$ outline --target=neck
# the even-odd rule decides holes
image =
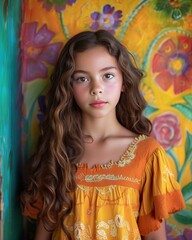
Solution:
[[[121,124],[118,122],[116,118],[112,119],[100,118],[96,118],[98,119],[84,119],[83,124],[83,130],[84,134],[92,137],[94,141],[101,141],[106,138],[111,136],[117,134],[117,133],[121,127],[122,128]]]

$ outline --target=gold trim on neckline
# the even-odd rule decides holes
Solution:
[[[104,164],[95,164],[93,167],[89,168],[87,163],[81,163],[81,162],[76,164],[78,168],[79,167],[84,167],[90,169],[98,168],[98,167],[102,169],[109,169],[113,166],[115,165],[119,167],[123,167],[128,164],[134,159],[135,155],[135,151],[137,147],[138,142],[144,140],[147,136],[143,134],[136,137],[135,137],[126,150],[122,155],[118,161],[116,161],[110,160],[108,163]]]

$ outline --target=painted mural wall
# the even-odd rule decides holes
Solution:
[[[45,109],[44,97],[49,87],[49,77],[61,49],[65,42],[73,35],[83,30],[96,30],[102,27],[113,33],[131,52],[135,57],[138,64],[147,74],[142,83],[142,91],[148,103],[145,113],[153,123],[153,130],[152,134],[164,147],[174,170],[174,174],[181,185],[187,208],[177,214],[170,216],[166,223],[167,235],[168,239],[192,239],[192,2],[185,0],[152,0],[134,1],[112,0],[108,1],[56,0],[23,0],[23,19],[21,36],[22,70],[21,78],[23,99],[22,114],[22,137],[23,157],[26,161],[35,148],[39,133],[39,124],[42,119]]]
[[[18,45],[20,32],[21,21],[20,16],[21,8],[21,4],[20,0],[11,0],[9,1],[0,1],[0,177],[0,201],[1,199],[0,208],[0,239],[2,240],[21,239],[22,227],[22,220],[19,197],[19,192],[21,175],[19,175],[21,156],[21,128],[19,124],[21,106],[18,94],[19,84],[19,70],[18,57],[19,49]]]

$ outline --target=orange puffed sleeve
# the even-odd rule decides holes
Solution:
[[[29,217],[33,219],[37,219],[38,215],[40,211],[41,208],[42,210],[43,203],[42,199],[39,197],[37,201],[33,204],[26,204],[23,208],[23,215],[27,217]]]
[[[162,219],[167,218],[169,214],[174,213],[185,208],[184,200],[178,183],[175,179],[174,175],[170,169],[168,159],[164,150],[162,147],[158,147],[149,158],[146,164],[144,175],[142,179],[141,198],[141,203],[139,215],[138,220],[138,224],[141,235],[146,236],[151,232],[157,230],[160,226]]]

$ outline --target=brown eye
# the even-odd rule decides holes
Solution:
[[[108,73],[104,75],[104,78],[109,80],[113,78],[115,76],[112,74]]]
[[[80,83],[84,83],[88,81],[88,78],[86,77],[78,77],[74,79],[75,82]]]

